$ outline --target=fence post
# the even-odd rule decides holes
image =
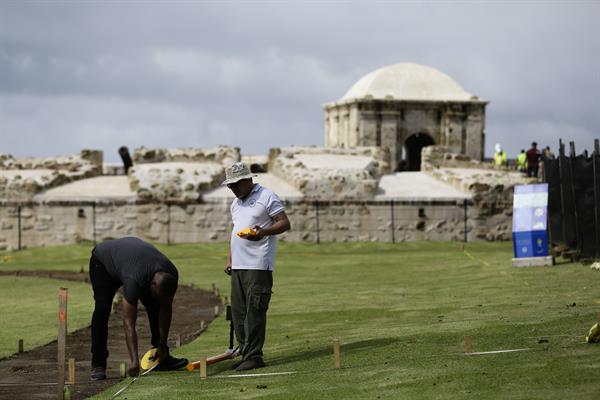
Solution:
[[[93,242],[95,246],[96,244],[96,204],[95,200],[92,204],[92,214],[93,232]]]
[[[598,139],[594,139],[594,151],[592,155],[593,169],[593,176],[594,198],[594,213],[595,247],[595,255],[598,260],[600,252],[599,243],[600,234],[599,236],[598,215],[598,189],[597,178],[598,174],[597,169],[597,164],[598,156],[600,152],[600,142]]]
[[[395,220],[394,211],[394,200],[392,200],[390,201],[391,221],[391,231],[392,243],[395,243],[395,225],[394,218]]]
[[[167,207],[167,245],[170,245],[170,235],[171,209],[171,204],[168,202],[166,203]]]
[[[21,250],[22,248],[22,236],[21,217],[21,206],[19,205],[17,209],[18,229],[18,250]]]
[[[573,141],[569,142],[570,148],[569,166],[570,170],[570,179],[571,193],[573,204],[574,216],[575,234],[576,246],[577,254],[579,255],[581,248],[580,234],[578,216],[576,197],[574,182],[574,173],[573,164],[575,160],[576,156],[575,149],[575,145]]]
[[[319,204],[318,200],[315,200],[314,204],[315,208],[316,222],[316,243],[319,244],[320,244],[320,240],[319,223]]]
[[[466,243],[468,240],[467,234],[467,230],[468,210],[468,200],[466,199],[463,200],[464,216],[464,242]]]
[[[558,160],[559,178],[560,193],[561,211],[561,220],[560,218],[562,229],[562,239],[565,244],[567,244],[567,239],[565,217],[565,203],[564,184],[563,165],[563,161],[565,156],[565,152],[564,145],[561,138],[559,140],[559,156]]]

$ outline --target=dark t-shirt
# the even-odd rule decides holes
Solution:
[[[526,153],[528,164],[531,167],[536,167],[541,157],[541,156],[538,150],[533,148],[530,148]]]
[[[119,239],[107,241],[97,245],[92,251],[92,255],[105,267],[109,275],[116,281],[123,285],[123,297],[131,304],[136,305],[139,298],[143,302],[150,298],[150,284],[156,272],[166,272],[178,278],[178,271],[170,260],[152,245],[134,237],[126,237]]]

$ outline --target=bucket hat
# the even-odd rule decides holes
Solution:
[[[236,162],[225,169],[225,179],[222,183],[222,185],[226,185],[238,182],[238,181],[251,178],[257,176],[257,175],[251,173],[249,167],[245,163],[241,162]]]

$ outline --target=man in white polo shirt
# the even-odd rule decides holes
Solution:
[[[233,222],[228,259],[224,271],[231,276],[231,295],[233,324],[241,355],[241,361],[232,367],[238,371],[243,371],[265,367],[262,349],[264,344],[266,331],[266,315],[271,295],[276,245],[276,235],[284,232],[290,229],[290,224],[281,201],[274,192],[252,181],[253,175],[244,163],[238,162],[226,168],[226,178],[223,184],[228,186],[236,196],[231,205],[231,213]]]

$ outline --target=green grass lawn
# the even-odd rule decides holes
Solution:
[[[28,277],[0,276],[0,303],[2,307],[0,314],[0,358],[6,357],[18,351],[18,339],[24,339],[24,349],[27,351],[56,339],[58,330],[57,319],[58,296],[60,287],[68,287],[68,332],[73,331],[89,325],[93,304],[91,287],[83,283]]]
[[[600,345],[585,345],[584,337],[600,310],[600,293],[594,288],[598,273],[578,264],[565,264],[541,268],[511,268],[512,243],[469,243],[464,254],[457,243],[422,242],[395,244],[364,243],[344,244],[279,244],[273,297],[270,308],[265,356],[268,367],[255,372],[266,373],[294,371],[294,375],[235,379],[229,361],[209,367],[209,379],[201,381],[198,374],[186,372],[154,373],[141,378],[125,391],[126,399],[168,398],[187,399],[206,398],[219,399],[267,397],[277,399],[349,398],[426,399],[436,398],[555,399],[595,397],[600,390]],[[228,279],[222,271],[226,244],[199,244],[195,245],[159,246],[178,266],[183,282],[209,287],[214,282],[228,295]],[[85,245],[29,250],[11,254],[15,259],[0,265],[3,269],[44,268],[78,270],[88,257],[90,246]],[[175,354],[196,360],[201,356],[221,353],[228,345],[228,324],[221,316],[198,340],[177,350]],[[474,352],[524,348],[529,351],[491,355],[463,356],[465,335],[472,335]],[[332,340],[338,336],[342,343],[342,370],[333,369]],[[122,384],[96,397],[109,398]]]

